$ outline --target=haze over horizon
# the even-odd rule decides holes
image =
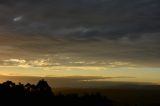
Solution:
[[[0,76],[9,76],[48,77],[67,77],[71,76],[76,77],[81,76],[88,80],[101,81],[109,81],[136,82],[140,82],[160,84],[160,17],[160,0],[77,0],[79,1],[71,0],[1,0],[0,3]]]

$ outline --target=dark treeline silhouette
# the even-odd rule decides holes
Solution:
[[[36,85],[28,83],[26,85],[19,83],[20,84],[16,84],[11,81],[7,81],[1,84],[0,85],[0,106],[111,106],[113,105],[112,102],[105,97],[104,97],[99,94],[86,94],[82,96],[80,96],[77,94],[72,94],[66,95],[60,94],[56,95],[53,93],[51,88],[46,81],[42,79]]]

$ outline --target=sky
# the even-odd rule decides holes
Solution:
[[[88,81],[116,81],[139,82],[147,82],[160,84],[160,17],[160,0],[66,0],[0,0],[0,75],[9,76],[27,76],[50,77],[86,76],[91,79],[85,79]],[[98,77],[98,80],[92,77]]]

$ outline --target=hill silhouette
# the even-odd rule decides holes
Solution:
[[[15,83],[11,81],[7,81],[3,83],[0,84],[0,105],[3,106],[112,106],[113,104],[112,102],[105,97],[97,93],[98,94],[87,94],[80,96],[77,94],[71,94],[65,95],[61,94],[55,95],[51,88],[48,84],[44,79],[41,79],[36,85],[28,83],[24,85],[25,84],[20,83],[16,84]]]

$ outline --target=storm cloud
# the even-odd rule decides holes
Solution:
[[[14,61],[6,61],[15,59],[24,60],[26,64],[30,64],[36,61],[43,60],[47,60],[47,66],[61,65],[66,66],[91,66],[118,67],[122,66],[125,67],[129,66],[134,67],[134,66],[145,67],[160,67],[160,23],[160,0],[140,0],[136,1],[130,0],[77,0],[79,1],[71,0],[9,0],[0,0],[0,7],[0,61],[1,65],[20,65],[23,63],[18,63]]]

